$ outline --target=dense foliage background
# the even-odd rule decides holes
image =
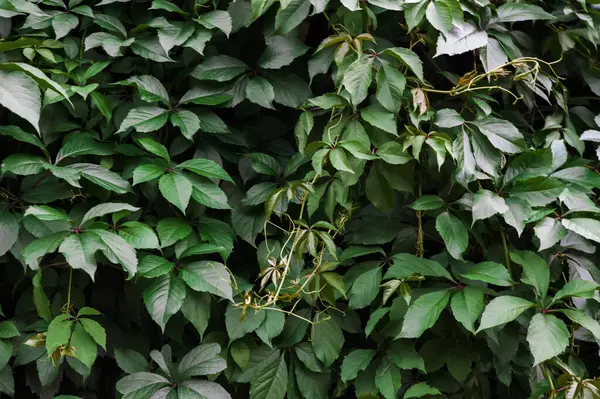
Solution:
[[[598,345],[600,209],[598,202],[600,143],[599,1],[317,0],[151,0],[0,0],[0,397],[33,398],[221,399],[230,397],[259,399],[356,397],[365,398],[600,398]]]

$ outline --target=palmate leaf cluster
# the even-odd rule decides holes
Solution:
[[[595,1],[379,0],[100,0],[0,0],[0,397],[32,398],[307,399],[346,397],[375,398],[600,398],[599,324],[600,164],[600,4]]]

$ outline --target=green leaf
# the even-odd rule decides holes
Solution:
[[[509,210],[508,206],[506,204],[505,200],[496,194],[488,190],[481,189],[474,195],[472,212],[473,216],[473,223],[478,220],[486,219],[496,214],[503,214]]]
[[[196,113],[200,124],[200,130],[205,132],[212,133],[230,133],[229,129],[222,119],[215,114],[209,111],[201,110]]]
[[[186,15],[189,14],[181,9],[181,8],[174,4],[166,0],[153,0],[152,5],[149,9],[154,10],[152,9],[157,9],[164,10],[169,12],[173,12],[178,13],[182,15]]]
[[[483,330],[505,324],[514,320],[525,311],[535,306],[535,304],[521,298],[510,296],[501,296],[492,300],[486,307],[482,316],[480,325],[476,333],[478,333]]]
[[[180,99],[179,104],[183,104],[192,103],[200,105],[215,105],[222,104],[232,99],[231,94],[224,91],[223,87],[206,83],[202,83],[195,86],[186,92]],[[205,110],[202,112],[197,111],[196,113],[199,118],[208,112]]]
[[[5,158],[2,163],[2,172],[11,172],[18,175],[32,175],[37,174],[48,168],[46,161],[40,157],[24,154],[13,154]]]
[[[271,36],[266,41],[267,45],[259,60],[259,66],[266,69],[279,69],[292,63],[297,57],[301,56],[307,52],[309,48],[296,38],[289,36]]]
[[[86,212],[81,221],[80,226],[83,226],[87,222],[95,218],[101,217],[108,214],[125,211],[130,212],[134,212],[140,210],[140,208],[132,206],[126,203],[104,203],[93,207],[88,211]]]
[[[151,278],[156,277],[167,274],[172,271],[175,265],[164,258],[159,256],[153,255],[147,255],[141,259],[138,268],[138,275],[142,277]]]
[[[300,116],[297,123],[296,123],[294,131],[299,152],[303,155],[305,154],[307,139],[311,132],[313,128],[314,124],[314,118],[311,112],[305,110]]]
[[[202,177],[187,175],[187,179],[191,182],[193,187],[192,196],[194,200],[210,208],[217,209],[230,209],[226,195],[218,185],[207,179]]]
[[[40,258],[49,253],[52,253],[57,250],[64,238],[68,236],[71,233],[67,231],[61,231],[33,241],[23,249],[22,254],[27,265],[34,270],[38,268],[38,263]]]
[[[190,393],[193,393],[194,397],[222,399],[230,399],[231,397],[221,385],[210,381],[195,379],[197,380],[190,380],[184,381],[178,389],[178,395],[180,398],[185,397],[189,397]]]
[[[207,13],[203,13],[196,21],[201,25],[208,29],[216,28],[220,30],[228,37],[232,30],[232,20],[230,15],[225,11],[218,10],[214,10]]]
[[[165,167],[157,164],[144,164],[139,166],[134,170],[133,175],[133,184],[134,186],[141,183],[154,180],[162,176],[166,171]]]
[[[41,270],[38,270],[34,275],[32,279],[33,291],[33,301],[37,312],[40,317],[48,323],[52,318],[50,308],[50,303],[48,298],[44,291],[41,280],[42,274]]]
[[[488,36],[486,32],[478,29],[474,26],[466,22],[454,25],[450,31],[444,35],[438,35],[437,48],[434,58],[444,54],[448,55],[455,55],[460,54],[480,48],[487,45],[488,40]]]
[[[16,215],[5,211],[0,211],[0,256],[2,256],[11,249],[17,240],[19,232],[19,220]]]
[[[261,77],[254,77],[249,80],[245,90],[246,96],[249,101],[259,105],[266,108],[274,109],[272,103],[275,97],[273,86],[265,79]]]
[[[20,116],[27,121],[40,133],[39,123],[41,110],[41,98],[39,89],[35,81],[25,73],[19,71],[9,72],[4,70],[0,70],[0,105],[7,108],[12,112]]]
[[[460,219],[446,212],[445,212],[436,217],[436,228],[442,237],[446,246],[446,248],[452,257],[456,259],[462,259],[462,255],[468,246],[468,231],[466,227]]]
[[[114,351],[114,356],[117,364],[121,369],[127,373],[132,374],[139,372],[143,372],[149,369],[149,365],[144,356],[137,352],[132,350],[126,349],[122,349],[116,348]]]
[[[183,304],[181,308],[182,313],[187,320],[191,323],[202,338],[207,327],[210,317],[211,299],[210,294],[197,292],[188,290]]]
[[[338,324],[327,315],[323,315],[321,319],[315,318],[314,323],[311,329],[311,341],[314,353],[318,359],[322,361],[325,367],[329,367],[339,356],[345,341],[343,333]]]
[[[347,382],[356,378],[359,372],[367,368],[372,360],[376,354],[376,351],[371,349],[359,349],[351,352],[346,356],[344,358],[341,367],[341,372],[340,374],[342,382],[346,383]]]
[[[520,199],[516,198],[507,198],[505,202],[509,210],[502,215],[506,223],[510,225],[516,229],[519,236],[523,233],[527,221],[532,214],[532,210],[530,205],[526,202]]]
[[[542,177],[538,177],[516,183],[509,192],[510,195],[524,201],[533,207],[546,205],[556,200],[563,191],[565,187],[560,181],[549,178]]]
[[[169,62],[175,62],[168,55],[168,54],[165,50],[164,42],[159,35],[158,37],[146,37],[138,39],[132,42],[131,47],[132,51],[137,55],[143,58],[156,62],[164,63]]]
[[[114,263],[118,263],[122,265],[127,273],[129,278],[132,278],[135,274],[137,270],[137,266],[138,262],[135,250],[122,238],[116,234],[103,230],[98,230],[94,229],[88,231],[97,235],[103,243],[104,247],[99,249]]]
[[[158,239],[154,231],[150,227],[143,223],[139,222],[125,222],[119,226],[118,234],[129,244],[136,249],[155,249],[159,248],[159,244]]]
[[[13,349],[11,343],[7,341],[0,341],[0,366],[4,369],[9,369],[9,367],[6,367],[13,353]]]
[[[161,177],[159,181],[159,189],[164,198],[181,210],[183,214],[185,214],[192,192],[193,187],[191,182],[186,178],[181,175],[174,173],[167,173]]]
[[[212,374],[216,374],[225,369],[227,366],[226,360],[218,356],[221,351],[220,345],[213,343],[208,343],[196,347],[187,353],[181,360],[178,365],[178,372],[182,379],[186,379],[195,376],[200,376]]]
[[[60,245],[58,251],[63,254],[68,264],[75,269],[83,269],[94,281],[94,278],[97,267],[95,256],[96,251],[102,248],[103,244],[95,235],[88,233],[84,233],[80,234],[72,234],[65,238]]]
[[[442,109],[438,111],[437,110],[435,124],[440,127],[445,128],[449,128],[456,127],[461,125],[465,122],[463,118],[459,113],[452,109]]]
[[[593,219],[581,218],[574,218],[572,219],[562,219],[562,223],[565,228],[584,237],[600,243],[600,222]]]
[[[130,395],[132,398],[136,391],[138,395],[151,395],[170,384],[169,380],[162,376],[157,374],[146,372],[138,372],[127,376],[119,380],[116,385],[117,391],[124,395]]]
[[[329,151],[329,159],[333,167],[338,170],[343,171],[354,174],[354,172],[351,167],[349,163],[344,150],[340,148],[335,148]]]
[[[482,312],[484,304],[483,303],[483,291],[475,287],[466,287],[452,294],[451,303],[451,309],[455,319],[461,323],[466,329],[472,333],[475,333],[474,323]]]
[[[530,346],[531,351],[534,358],[534,366],[561,354],[568,346],[570,341],[570,333],[563,321],[550,314],[542,314],[538,313],[532,319],[527,332],[527,340]]]
[[[358,3],[359,3],[358,0],[341,0],[341,2],[348,10],[353,11],[358,11],[361,9]]]
[[[146,106],[131,109],[121,124],[117,133],[123,132],[132,127],[138,132],[143,133],[153,132],[158,130],[166,124],[169,115],[168,111],[159,107]]]
[[[493,146],[502,151],[510,154],[521,153],[525,148],[525,144],[523,136],[513,124],[504,120],[493,118],[486,118],[486,119],[478,121],[475,124],[479,129],[490,141]]]
[[[15,384],[12,369],[9,367],[5,367],[0,370],[0,392],[8,395],[12,397],[15,392]]]
[[[555,17],[545,11],[540,7],[536,5],[523,3],[507,3],[502,5],[496,10],[498,22],[515,22],[535,20],[553,20]]]
[[[278,176],[280,173],[280,166],[278,161],[270,155],[258,153],[251,153],[246,155],[250,160],[252,167],[257,173],[274,176]]]
[[[363,273],[357,277],[349,291],[348,298],[349,296],[349,307],[352,309],[361,309],[371,304],[379,292],[379,289],[381,281],[381,268],[377,267]]]
[[[56,348],[67,344],[71,335],[73,324],[74,323],[72,317],[68,314],[61,314],[53,319],[48,328],[46,335],[45,347],[48,354],[52,354]]]
[[[136,87],[139,91],[140,95],[144,101],[151,102],[162,102],[166,105],[170,104],[169,95],[163,84],[156,78],[150,75],[142,75],[140,76],[133,76],[119,83],[123,85],[128,85]]]
[[[469,137],[464,130],[453,143],[453,151],[456,155],[457,159],[456,178],[457,182],[466,188],[471,181],[475,180],[476,164]]]
[[[143,297],[148,312],[152,318],[161,328],[163,332],[168,321],[171,317],[181,309],[185,298],[186,293],[185,284],[177,275],[172,274],[168,274],[155,278],[149,287],[144,290]]]
[[[8,339],[16,337],[20,335],[20,334],[15,324],[11,321],[2,321],[4,322],[0,322],[0,339]]]
[[[55,163],[58,163],[62,160],[68,157],[75,157],[85,155],[112,155],[114,152],[111,147],[111,146],[106,143],[102,143],[97,141],[90,136],[85,134],[78,134],[70,137],[63,145],[57,155]]]
[[[113,16],[99,13],[95,13],[94,22],[103,28],[112,32],[120,34],[123,37],[127,37],[126,29],[122,23],[119,19]]]
[[[131,191],[130,184],[118,174],[96,164],[82,163],[77,164],[72,164],[68,167],[79,171],[83,177],[95,184],[107,190],[112,191],[118,194],[123,194]]]
[[[356,106],[365,100],[367,96],[369,87],[372,80],[372,71],[373,57],[369,57],[364,55],[357,59],[348,67],[343,76],[342,84],[349,93],[352,101],[352,104]]]
[[[480,281],[499,286],[507,287],[513,285],[507,269],[503,265],[493,262],[482,262],[470,268],[468,272],[461,274],[461,276],[470,280]]]
[[[573,167],[569,168],[561,169],[550,176],[564,181],[568,183],[572,183],[578,185],[591,189],[596,188],[600,188],[600,176],[592,170],[588,168],[584,167]]]
[[[345,284],[343,279],[339,274],[332,272],[323,272],[325,273],[321,273],[321,277],[330,285],[343,295],[345,298],[346,296],[346,291]]]
[[[398,47],[390,48],[383,51],[382,53],[390,56],[401,62],[411,69],[416,76],[423,82],[424,78],[422,62],[417,54],[411,50],[406,48]]]
[[[408,205],[411,209],[422,211],[433,210],[441,208],[446,204],[443,199],[436,195],[423,195],[413,202],[412,204]]]
[[[393,209],[395,201],[393,189],[386,180],[385,177],[376,164],[369,173],[367,177],[365,190],[367,198],[371,203],[384,212],[389,212]],[[333,193],[332,187],[328,191]]]
[[[404,399],[419,398],[430,395],[441,395],[441,392],[436,388],[431,386],[426,383],[418,383],[413,385],[405,392]]]
[[[75,350],[75,356],[89,369],[91,369],[96,359],[97,353],[97,348],[96,344],[90,335],[86,331],[81,324],[76,323],[70,340],[70,344]]]
[[[262,323],[255,331],[258,336],[263,342],[271,347],[273,346],[271,342],[273,338],[279,336],[283,330],[285,322],[285,314],[282,312],[273,310],[266,312],[265,318]]]
[[[570,297],[588,298],[592,298],[599,287],[595,282],[588,281],[584,280],[571,280],[562,287],[553,297],[552,302],[555,302],[562,299]]]
[[[44,153],[49,159],[49,154],[41,140],[38,137],[31,133],[26,132],[20,128],[16,126],[0,126],[0,135],[12,137],[13,139],[33,145],[41,149]]]
[[[452,12],[449,6],[441,1],[431,1],[426,10],[426,15],[427,19],[435,29],[446,34],[452,29],[453,25],[452,16]]]
[[[394,114],[388,112],[380,104],[374,104],[362,109],[361,110],[361,117],[367,122],[373,126],[378,128],[386,132],[397,136],[397,122],[395,118]]]
[[[307,83],[296,75],[286,72],[269,72],[264,75],[267,80],[273,85],[275,96],[275,102],[288,107],[298,107],[305,101],[312,96],[311,90]]]
[[[106,350],[106,334],[105,330],[99,323],[94,320],[87,318],[80,318],[79,321],[85,330],[93,339],[96,343]]]
[[[192,141],[194,136],[200,128],[200,121],[197,115],[190,111],[184,110],[179,110],[170,115],[170,119],[172,124],[180,129],[181,132],[188,140]]]
[[[130,46],[134,42],[133,38],[126,40],[109,33],[103,32],[97,32],[90,35],[85,39],[84,43],[86,51],[97,47],[101,46],[108,55],[112,57],[117,57],[122,56],[122,49]]]
[[[161,46],[167,56],[172,48],[183,45],[194,33],[195,30],[192,24],[174,22],[172,21],[170,26],[160,27],[158,30],[158,39]]]
[[[382,62],[380,67],[376,75],[377,89],[377,99],[381,105],[383,105],[389,112],[396,113],[400,111],[401,102],[404,92],[406,83],[406,79],[402,73],[386,62]]]
[[[413,302],[406,313],[399,338],[417,338],[421,336],[424,331],[432,327],[438,319],[441,313],[449,302],[451,293],[448,291],[439,291],[423,295]]]
[[[446,269],[437,262],[421,258],[410,254],[403,253],[401,254],[397,254],[392,257],[392,264],[385,275],[384,279],[392,279],[390,278],[402,279],[414,275],[419,275],[433,277],[443,277],[451,281],[454,281],[452,277]]]
[[[105,96],[98,92],[95,91],[90,94],[93,103],[109,123],[112,118],[112,109],[111,104]]]
[[[192,229],[184,220],[177,218],[166,218],[159,221],[157,225],[157,231],[161,244],[161,248],[167,247],[185,238],[191,234]]]
[[[21,71],[27,74],[31,78],[43,89],[48,89],[57,93],[68,102],[70,106],[73,106],[69,98],[69,96],[61,85],[51,79],[43,72],[39,69],[31,65],[25,63],[11,62],[6,63],[0,63],[0,69],[12,71]]]
[[[272,361],[265,365],[261,373],[252,380],[250,390],[250,399],[283,399],[286,393],[288,380],[288,371],[284,356],[280,356],[272,359]]]
[[[563,238],[568,233],[567,229],[563,226],[559,220],[547,217],[546,217],[541,220],[535,225],[534,230],[536,235],[540,241],[539,251],[546,249],[551,247]]]
[[[55,32],[57,40],[65,36],[72,30],[76,28],[79,23],[78,19],[75,15],[68,13],[62,13],[55,16],[52,20],[52,26]]]
[[[393,141],[386,142],[378,148],[377,147],[376,155],[383,159],[386,163],[396,165],[405,164],[413,160],[413,158],[398,142]]]
[[[225,320],[227,332],[231,341],[238,339],[251,332],[255,331],[262,323],[265,319],[267,310],[260,310],[248,309],[245,313],[242,308],[229,305],[225,315]]]
[[[594,319],[588,316],[581,311],[577,310],[566,309],[562,309],[558,311],[564,314],[575,323],[576,323],[583,327],[591,332],[596,339],[600,339],[600,324]]]
[[[198,244],[190,247],[186,249],[178,256],[181,258],[200,255],[210,254],[214,253],[218,253],[226,249],[225,248],[214,244]]]
[[[310,8],[310,2],[302,0],[290,0],[286,6],[279,10],[275,18],[275,28],[279,34],[284,35],[290,32],[304,21],[308,16]]]
[[[312,98],[308,100],[311,104],[317,107],[325,109],[331,109],[335,107],[344,107],[348,105],[348,102],[342,97],[336,94],[331,93],[327,93],[317,97]]]
[[[538,296],[542,298],[546,296],[549,284],[550,276],[550,270],[545,261],[539,256],[533,252],[529,251],[518,251],[514,250],[510,252],[510,259],[523,267],[523,274],[521,280],[524,283],[533,286]]]
[[[401,370],[393,363],[392,363],[387,359],[382,359],[378,367],[375,378],[375,384],[385,399],[395,399],[398,391],[401,386]]]
[[[176,166],[175,169],[186,169],[191,171],[202,176],[213,179],[221,179],[233,182],[232,178],[229,175],[220,165],[213,161],[208,159],[199,158],[195,158],[183,162]]]
[[[245,63],[235,58],[225,55],[219,55],[206,58],[203,63],[195,67],[190,75],[199,80],[209,80],[221,82],[229,81],[234,78],[245,72],[249,69]]]
[[[295,353],[299,360],[310,370],[316,372],[323,372],[323,368],[321,363],[319,359],[315,355],[311,345],[307,342],[302,342],[294,347]]]
[[[233,301],[232,294],[232,286],[229,272],[223,264],[211,261],[199,261],[187,265],[180,272],[181,277],[189,287],[196,291],[211,293]]]
[[[274,0],[252,0],[251,2],[251,6],[252,12],[251,21],[254,21],[265,13],[276,1]]]

